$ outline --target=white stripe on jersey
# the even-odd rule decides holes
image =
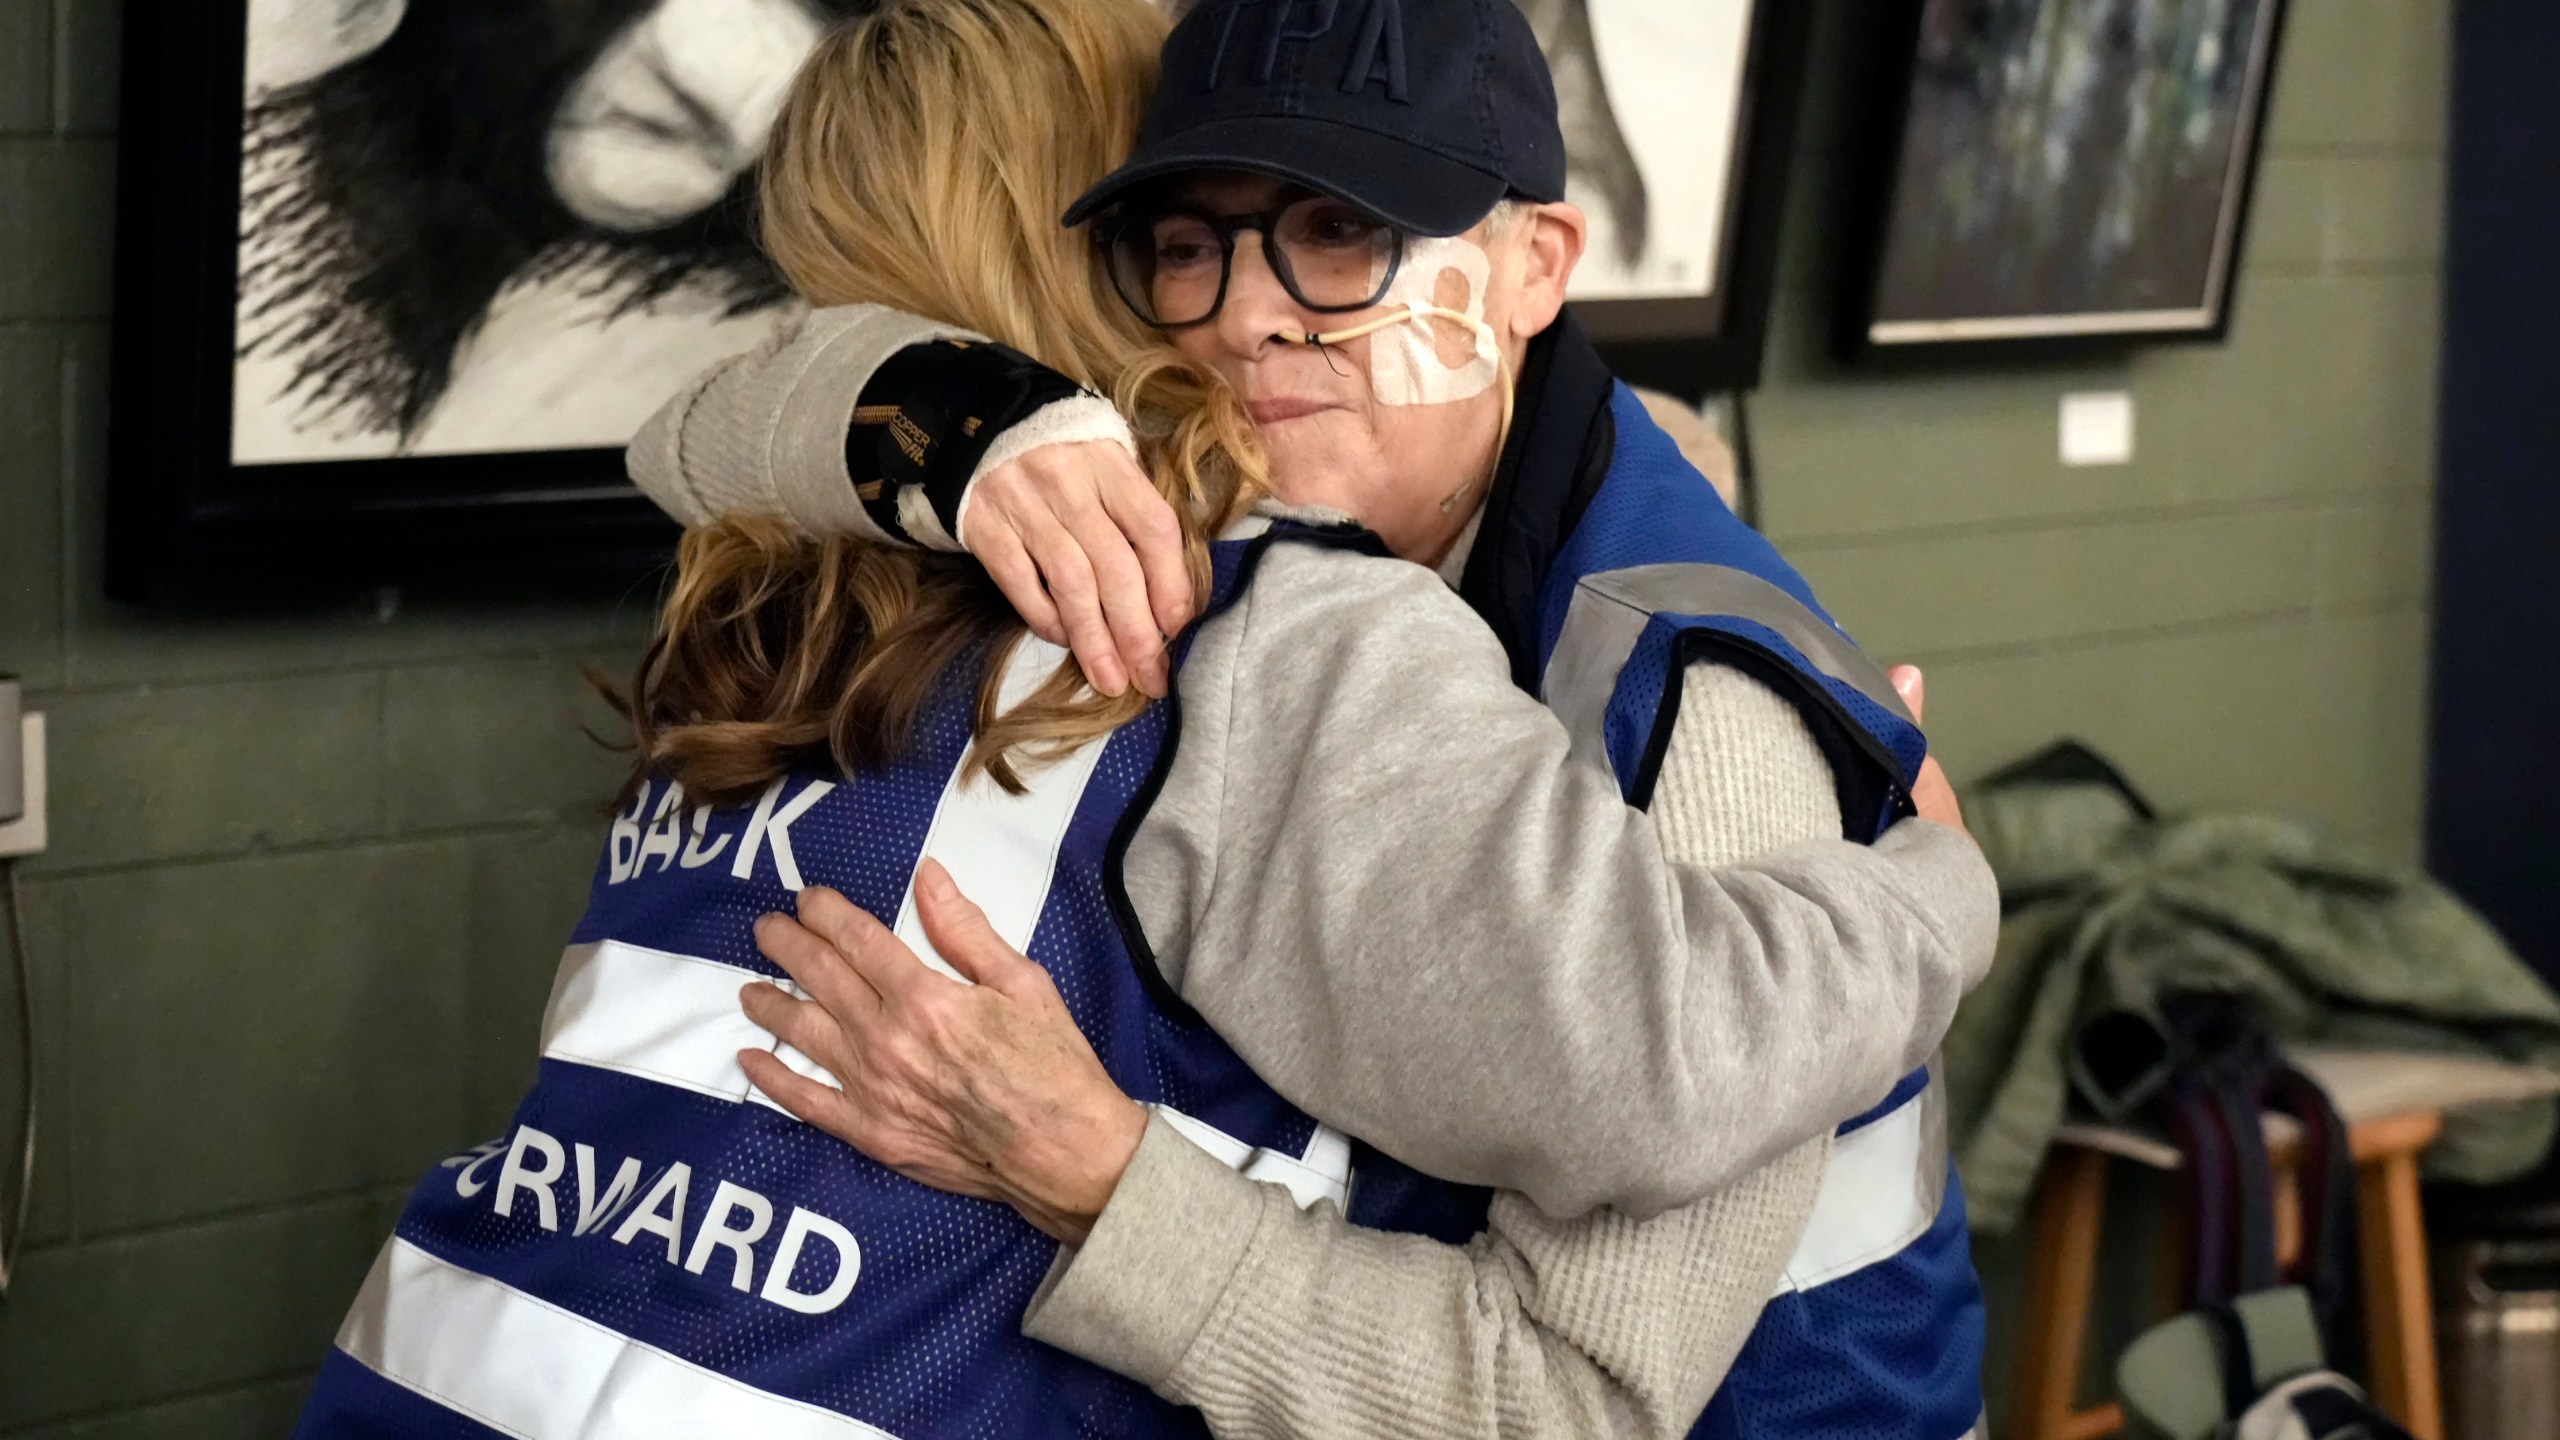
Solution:
[[[735,1057],[740,1049],[774,1049],[776,1038],[747,1019],[738,992],[759,975],[725,963],[614,941],[570,945],[565,951],[543,1023],[543,1056],[629,1074],[734,1102],[749,1099],[751,1086]]]
[[[835,1080],[813,1061],[747,1020],[737,993],[755,974],[717,961],[605,940],[567,948],[542,1030],[544,1057],[621,1073],[720,1099],[778,1105],[751,1085],[734,1057],[740,1049],[767,1048],[799,1072],[830,1085]],[[1303,1208],[1325,1198],[1345,1207],[1350,1169],[1349,1143],[1339,1133],[1319,1125],[1303,1158],[1251,1147],[1211,1125],[1165,1106],[1155,1106],[1184,1137],[1249,1178],[1284,1185]]]
[[[971,774],[965,761],[954,769],[936,811],[920,857],[940,861],[964,895],[979,905],[998,934],[1016,951],[1026,951],[1047,902],[1063,838],[1108,740],[1101,736],[1056,762],[1015,767],[1027,790],[1023,795],[1010,795],[983,772]],[[1009,711],[1049,678],[1069,653],[1035,636],[1024,635],[1009,659],[999,692],[998,713]],[[911,882],[895,923],[894,932],[928,965],[958,979],[922,929]]]
[[[1165,1118],[1179,1134],[1210,1155],[1253,1180],[1277,1184],[1288,1189],[1299,1208],[1309,1208],[1320,1200],[1331,1200],[1338,1209],[1347,1209],[1351,1154],[1348,1139],[1329,1127],[1317,1125],[1304,1157],[1294,1157],[1265,1148],[1252,1147],[1209,1124],[1160,1104],[1150,1107]]]
[[[795,1071],[823,1083],[836,1083],[818,1064],[747,1021],[736,1000],[738,988],[757,976],[723,963],[607,940],[567,948],[546,1016],[542,1052],[549,1057],[640,1076],[722,1099],[774,1103],[750,1086],[734,1058],[740,1048],[768,1048]],[[1062,841],[1105,745],[1107,736],[1050,765],[1022,767],[1027,793],[1011,796],[982,774],[964,779],[965,765],[954,767],[924,844],[922,853],[940,861],[1013,949],[1026,951],[1051,891]],[[1026,635],[1010,657],[1000,691],[1000,709],[1016,705],[1054,672],[1068,652]],[[958,978],[923,933],[910,884],[895,931],[928,965]],[[787,883],[796,878],[777,841],[776,856]],[[788,979],[774,979],[783,990],[805,997]]]
[[[395,1236],[380,1253],[336,1339],[339,1349],[385,1378],[519,1440],[694,1440],[707,1436],[752,1436],[759,1440],[896,1440],[889,1432],[823,1408],[768,1393],[666,1353],[486,1276],[450,1264]]]
[[[1834,1141],[1805,1231],[1773,1293],[1809,1290],[1888,1258],[1913,1242],[1933,1225],[1944,1197],[1947,1157],[1942,1082],[1933,1074],[1929,1084],[1892,1112]]]
[[[731,1101],[775,1102],[750,1086],[734,1055],[741,1049],[765,1048],[801,1074],[833,1085],[823,1068],[747,1020],[736,993],[753,975],[739,967],[615,940],[568,947],[545,1018],[542,1053],[550,1058],[623,1073]],[[1011,796],[982,774],[965,778],[957,766],[945,788],[922,851],[941,862],[1009,945],[1027,951],[1054,880],[1059,850],[1106,743],[1099,739],[1056,763],[1022,769],[1027,793]],[[1337,1131],[1318,1126],[1303,1157],[1257,1149],[1194,1117],[1157,1106],[1179,1132],[1216,1158],[1256,1180],[1282,1184],[1302,1207],[1323,1199],[1347,1205],[1350,1145]],[[1064,662],[1066,650],[1026,635],[1009,660],[1000,691],[1000,709],[1015,706]],[[901,907],[895,932],[928,964],[957,978],[923,933],[911,885]]]

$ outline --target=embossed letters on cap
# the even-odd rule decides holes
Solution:
[[[1281,46],[1314,40],[1328,35],[1339,18],[1347,0],[1233,0],[1220,24],[1217,41],[1201,86],[1203,93],[1214,91],[1226,83],[1228,50],[1238,40],[1239,18],[1247,9],[1264,12],[1258,35],[1249,32],[1241,38],[1249,59],[1242,72],[1250,84],[1268,84],[1275,78]],[[1407,99],[1401,0],[1357,0],[1361,7],[1356,41],[1340,85],[1345,92],[1357,92],[1373,84],[1383,85],[1389,99],[1402,104]]]
[[[1383,83],[1388,99],[1398,104],[1407,102],[1404,37],[1399,0],[1368,0],[1351,58],[1342,81],[1342,90],[1355,93],[1374,83]]]

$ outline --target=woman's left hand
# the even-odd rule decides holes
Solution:
[[[1067,1244],[1082,1244],[1134,1154],[1146,1128],[1145,1110],[1118,1089],[1074,1022],[1046,971],[1006,943],[937,863],[927,860],[915,879],[919,916],[937,951],[973,985],[930,969],[882,923],[832,890],[812,887],[799,895],[799,918],[768,914],[755,928],[759,947],[813,998],[802,1001],[765,982],[741,991],[748,1017],[819,1063],[843,1085],[842,1091],[803,1076],[764,1050],[741,1051],[739,1058],[751,1081],[791,1113],[921,1184],[1010,1204],[1037,1228]]]

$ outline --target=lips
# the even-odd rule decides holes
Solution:
[[[1342,408],[1338,403],[1316,399],[1291,397],[1248,401],[1246,408],[1257,425],[1270,425]]]

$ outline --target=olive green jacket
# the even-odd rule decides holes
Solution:
[[[2054,1129],[2070,1110],[2114,1119],[2135,1114],[2156,1090],[2176,1056],[2159,1018],[2161,997],[2184,989],[2235,992],[2251,999],[2278,1040],[2478,1055],[2560,1068],[2560,1001],[2480,917],[2416,868],[2360,857],[2299,823],[2251,813],[2158,817],[2103,759],[2069,741],[1997,775],[1967,799],[1967,819],[1999,877],[2005,918],[1991,975],[1964,1000],[1943,1048],[1954,1140],[1974,1227],[1995,1234],[2014,1226]],[[2429,1163],[2437,1175],[2476,1182],[2505,1178],[2532,1165],[2551,1145],[2555,1103],[2546,1099],[2452,1114]]]

